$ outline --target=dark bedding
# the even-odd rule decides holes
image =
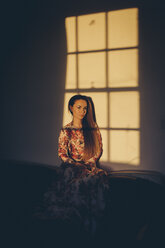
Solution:
[[[164,234],[165,212],[165,191],[164,176],[157,173],[153,173],[140,171],[115,172],[105,173],[100,171],[92,173],[88,173],[88,168],[70,166],[60,167],[13,161],[1,161],[1,181],[2,185],[1,204],[1,220],[2,232],[1,247],[41,248],[60,247],[122,247],[126,245],[130,247],[161,247],[165,244]]]
[[[39,218],[48,219],[58,219],[69,222],[73,222],[81,224],[82,228],[91,234],[96,232],[98,226],[104,214],[106,208],[110,208],[110,179],[107,172],[103,170],[94,169],[92,172],[90,166],[82,165],[62,164],[60,168],[58,167],[55,169],[56,173],[56,177],[51,184],[48,189],[44,194],[43,198],[43,202],[41,202],[36,212],[35,216]]]

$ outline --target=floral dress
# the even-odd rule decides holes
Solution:
[[[60,167],[54,168],[56,176],[49,188],[45,193],[42,205],[37,215],[43,218],[56,219],[56,220],[73,222],[73,220],[80,223],[86,231],[93,233],[97,230],[97,226],[103,215],[106,207],[109,201],[109,197],[108,197],[110,188],[109,183],[109,178],[107,172],[97,167],[96,164],[102,153],[102,141],[100,132],[97,126],[97,133],[99,141],[99,145],[100,149],[96,155],[85,162],[83,161],[84,143],[83,133],[82,129],[77,129],[73,128],[73,123],[70,123],[63,128],[62,127],[59,137],[59,146],[58,153],[63,162]]]
[[[71,123],[67,124],[61,131],[59,137],[59,143],[58,154],[61,159],[64,163],[67,163],[72,164],[78,162],[87,165],[92,167],[90,168],[96,168],[96,164],[101,156],[103,151],[103,148],[101,135],[98,127],[96,124],[96,130],[99,143],[99,148],[98,152],[94,156],[89,159],[85,161],[83,160],[84,150],[84,143],[83,130],[79,128],[74,128],[73,123],[72,121]]]

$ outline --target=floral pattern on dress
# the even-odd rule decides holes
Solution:
[[[99,143],[99,151],[96,155],[92,157],[88,160],[87,161],[83,161],[84,149],[84,142],[83,131],[82,129],[74,128],[73,126],[73,122],[72,122],[68,124],[63,128],[62,127],[59,137],[59,145],[58,154],[62,161],[66,163],[83,162],[83,164],[97,165],[96,164],[97,160],[98,161],[102,154],[103,148],[102,142],[102,138],[98,127],[96,125],[97,130],[97,134]]]

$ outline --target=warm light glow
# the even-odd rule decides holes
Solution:
[[[79,16],[78,19],[78,51],[95,50],[101,49],[105,49],[105,13],[98,13],[96,14],[92,14]]]
[[[136,8],[129,8],[131,9],[126,9],[108,12],[108,48],[117,48],[130,47],[137,46],[138,44],[138,9]]]
[[[121,10],[109,11],[106,16],[106,12],[77,16],[79,17],[70,17],[66,18],[67,48],[68,53],[73,52],[73,54],[67,54],[66,89],[64,105],[63,125],[71,122],[72,116],[68,111],[67,107],[69,98],[78,93],[92,97],[95,107],[97,122],[102,135],[103,147],[103,154],[100,160],[114,163],[135,165],[136,166],[140,164],[140,103],[138,69],[138,56],[139,52],[138,43],[138,8],[130,8]]]
[[[136,49],[128,49],[126,50],[112,51],[108,53],[109,65],[109,87],[134,87],[138,85],[138,50]]]
[[[96,53],[91,53],[83,54],[79,54],[78,58],[79,62],[78,64],[79,66],[79,88],[90,88],[105,87],[106,85],[105,76],[105,52],[100,52]]]
[[[140,160],[139,157],[140,156],[139,149],[139,132],[137,131],[119,131],[114,130],[110,131],[110,161],[113,162],[130,164],[135,165],[139,165]]]
[[[67,58],[66,74],[66,84],[65,88],[68,89],[75,89],[76,87],[76,56],[74,55],[68,55]]]
[[[76,50],[76,17],[69,17],[65,19],[66,34],[67,36],[67,51],[70,52],[75,52]]]
[[[109,110],[110,118],[110,127],[113,128],[139,128],[139,93],[136,91],[132,91],[134,92],[111,92],[110,95],[110,106]]]

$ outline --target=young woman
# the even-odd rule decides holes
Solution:
[[[68,109],[72,115],[72,121],[63,128],[60,133],[59,139],[59,143],[58,154],[61,159],[64,163],[71,164],[79,166],[82,165],[86,165],[89,171],[103,171],[97,168],[99,158],[101,157],[103,149],[102,148],[102,140],[101,136],[96,120],[94,106],[93,102],[91,98],[83,95],[74,95],[69,101],[68,105]]]
[[[55,177],[48,191],[44,195],[43,207],[37,215],[43,218],[51,218],[66,221],[72,224],[74,222],[80,224],[85,232],[93,233],[96,232],[97,226],[103,215],[109,201],[109,183],[108,174],[104,170],[97,168],[98,161],[102,154],[102,141],[100,132],[96,122],[94,106],[92,99],[82,95],[74,95],[69,101],[68,108],[73,117],[72,121],[63,128],[61,130],[59,137],[59,147],[58,152],[59,156],[63,162],[60,167],[55,167],[54,169]]]

